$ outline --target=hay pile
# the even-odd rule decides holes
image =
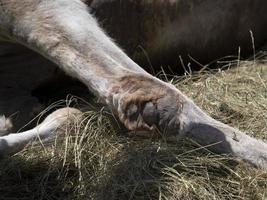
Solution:
[[[110,114],[103,112],[87,112],[83,122],[76,127],[71,127],[66,133],[75,133],[75,136],[68,134],[63,141],[58,139],[46,147],[35,145],[30,147],[9,159],[1,160],[0,165],[0,199],[94,199],[162,199],[166,200],[177,199],[187,200],[196,199],[249,199],[260,200],[267,199],[267,171],[250,168],[244,163],[238,162],[230,157],[217,155],[202,148],[197,147],[194,142],[186,140],[179,143],[168,143],[163,140],[146,139],[138,137],[130,137],[123,133],[114,120],[110,120]],[[267,141],[267,64],[250,62],[238,62],[236,67],[221,70],[186,75],[181,77],[172,77],[172,82],[183,92],[192,98],[202,108],[215,118],[236,127],[249,134]]]

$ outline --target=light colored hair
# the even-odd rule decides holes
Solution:
[[[11,121],[10,118],[6,118],[5,115],[0,115],[0,136],[7,134],[9,131],[13,126]]]

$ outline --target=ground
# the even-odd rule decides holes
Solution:
[[[133,199],[162,199],[166,200],[177,199],[187,200],[196,199],[247,199],[260,200],[267,199],[267,172],[260,169],[253,168],[228,156],[214,154],[203,147],[199,147],[194,141],[184,140],[177,143],[166,142],[165,138],[153,139],[127,135],[125,130],[116,122],[108,112],[102,110],[101,112],[89,111],[85,114],[83,121],[74,126],[68,127],[65,137],[56,139],[48,145],[33,145],[14,156],[0,161],[0,199],[50,199]],[[267,141],[267,63],[264,58],[259,61],[235,61],[228,63],[220,63],[221,69],[213,70],[204,70],[193,74],[189,73],[179,77],[169,76],[163,73],[157,75],[163,79],[167,78],[183,92],[192,98],[198,105],[215,118],[240,129],[250,135]]]

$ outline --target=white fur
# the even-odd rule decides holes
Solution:
[[[0,114],[0,136],[7,134],[9,131],[13,126],[11,121],[8,117],[7,119],[4,115],[1,116]]]
[[[258,141],[226,125],[216,121],[209,117],[175,87],[165,83],[147,73],[130,59],[102,30],[96,21],[89,13],[85,5],[78,0],[2,0],[0,6],[0,25],[2,34],[11,40],[16,41],[38,52],[52,61],[68,74],[78,79],[113,109],[123,116],[121,107],[123,101],[129,97],[129,91],[123,91],[121,84],[121,79],[132,77],[152,84],[148,86],[154,87],[153,83],[161,90],[170,91],[173,102],[178,102],[182,108],[180,113],[176,113],[177,124],[182,126],[176,132],[190,137],[199,141],[203,144],[217,142],[222,142],[214,149],[222,153],[230,153],[248,161],[258,166],[267,167],[267,144]],[[50,137],[58,127],[65,123],[68,118],[68,111],[62,111],[62,114],[55,113],[48,117],[42,124],[31,130],[17,134],[11,134],[6,136],[0,137],[0,153],[3,155],[9,155],[17,152],[22,149],[25,145],[39,137],[43,139]],[[163,98],[154,92],[150,95],[159,99]],[[135,96],[136,99],[142,99],[141,94]],[[140,87],[138,91],[142,91],[142,86],[138,86]],[[235,141],[236,135],[240,141]],[[119,99],[123,99],[120,103]]]
[[[21,150],[28,144],[33,141],[37,139],[46,140],[54,136],[54,135],[57,131],[57,130],[67,123],[68,120],[73,122],[77,120],[81,113],[81,112],[76,109],[72,108],[64,108],[56,111],[51,114],[40,124],[34,128],[30,130],[23,132],[19,133],[15,133],[0,137],[0,156],[12,155],[13,154]]]

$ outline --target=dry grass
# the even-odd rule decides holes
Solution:
[[[67,134],[64,140],[57,139],[50,145],[45,148],[35,145],[16,155],[0,162],[0,199],[88,199],[162,199],[166,200],[177,199],[247,199],[260,200],[267,199],[267,172],[247,167],[244,163],[240,163],[229,157],[214,154],[205,149],[197,148],[192,141],[185,140],[175,144],[162,141],[126,136],[106,112],[88,112],[82,122],[76,127],[70,127],[69,133],[75,133],[75,137]],[[194,99],[196,103],[215,118],[232,125],[256,137],[267,140],[267,64],[248,62],[238,63],[239,67],[213,72],[208,72],[180,77],[173,77],[173,83],[182,91]]]

